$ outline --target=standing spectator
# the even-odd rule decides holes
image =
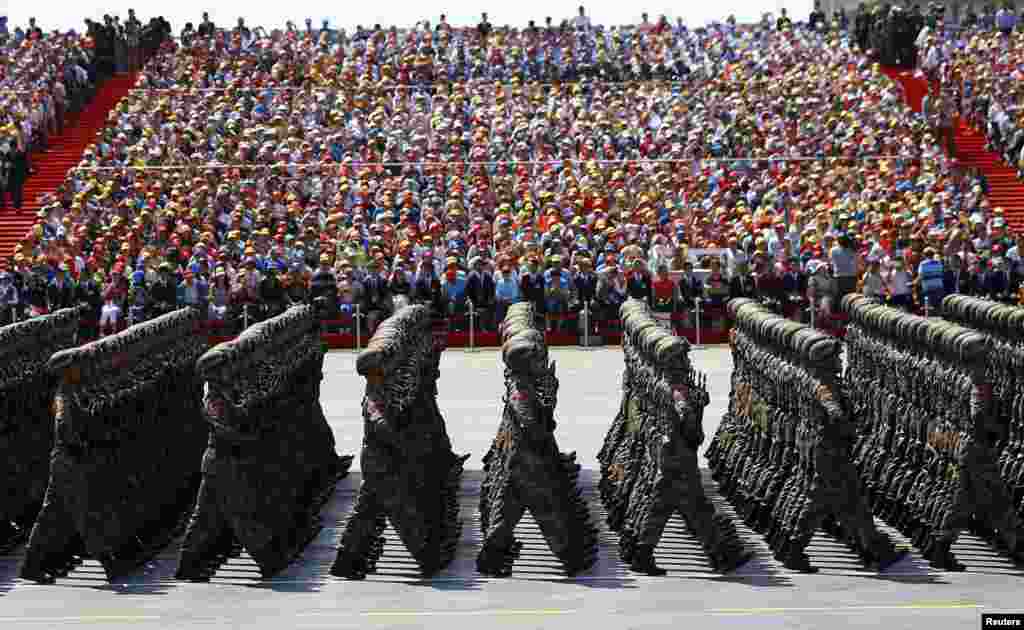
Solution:
[[[466,274],[458,268],[458,260],[455,256],[446,258],[447,268],[441,280],[441,288],[445,306],[445,312],[450,321],[447,329],[461,331],[463,327],[462,319],[466,310]]]
[[[1003,36],[1008,37],[1016,27],[1018,18],[1012,8],[1008,6],[1005,6],[997,12],[995,18],[996,26]]]
[[[780,16],[776,21],[776,30],[779,31],[788,30],[792,28],[792,21],[788,16],[786,8],[783,7],[780,12]]]
[[[481,16],[481,21],[477,27],[478,34],[483,42],[486,42],[492,30],[492,26],[488,20],[488,15],[485,11]]]
[[[600,316],[605,322],[619,322],[619,308],[628,296],[626,281],[620,273],[617,265],[613,263],[606,267],[604,276],[598,280],[596,295],[597,300],[602,312]]]
[[[963,266],[962,257],[959,253],[955,253],[948,257],[948,267],[944,273],[944,293],[949,294],[974,295],[976,290],[972,282],[971,274],[964,271]]]
[[[226,270],[222,267],[218,267],[214,272],[208,295],[208,310],[210,319],[215,321],[222,322],[226,321],[228,312],[230,307],[230,290]]]
[[[836,299],[840,300],[847,294],[855,291],[858,277],[858,254],[853,250],[851,239],[846,234],[838,238],[836,243],[828,253],[837,290]]]
[[[367,318],[367,334],[372,336],[378,324],[391,314],[391,295],[388,289],[388,282],[381,270],[380,262],[373,257],[367,263],[367,270],[366,275],[362,280],[364,292],[363,301],[364,308]]]
[[[467,284],[466,291],[468,299],[472,302],[481,330],[489,331],[493,330],[495,310],[494,305],[496,287],[492,273],[484,269],[484,263],[482,257],[476,256],[470,260],[470,272],[467,277]]]
[[[214,23],[210,20],[208,12],[204,12],[202,16],[202,20],[199,25],[197,32],[198,36],[204,38],[213,37],[216,30]]]
[[[123,271],[115,268],[103,293],[103,305],[99,325],[99,335],[104,336],[117,332],[121,324],[124,300],[127,294],[126,280],[123,275]]]
[[[836,291],[836,281],[831,277],[829,265],[821,261],[811,261],[808,268],[810,276],[807,289],[810,306],[818,312],[820,317],[827,318],[831,317]]]
[[[755,290],[755,282],[749,265],[746,265],[729,279],[729,295],[730,299],[741,298],[757,298]],[[755,264],[760,260],[759,256],[755,254]]]
[[[641,300],[652,306],[653,298],[653,292],[651,280],[639,258],[635,258],[629,263],[629,267],[627,271],[627,291],[630,298]]]
[[[808,26],[814,30],[819,30],[825,26],[826,22],[826,18],[825,14],[821,9],[821,5],[820,0],[815,0],[814,7],[809,16],[808,21]]]
[[[585,9],[583,6],[579,6],[578,10],[578,14],[574,19],[574,25],[577,30],[589,31],[591,26],[590,18],[585,15]]]
[[[529,256],[526,267],[520,275],[521,296],[524,301],[528,301],[534,304],[535,311],[535,315],[539,320],[543,320],[545,311],[545,288],[544,275],[539,268],[539,258],[534,254]]]
[[[504,319],[509,305],[519,302],[520,298],[519,278],[510,260],[505,257],[499,258],[498,269],[494,274],[495,294],[495,320],[499,325]]]
[[[426,251],[419,264],[419,268],[413,278],[411,297],[414,303],[430,306],[434,317],[442,317],[444,313],[440,279],[434,266],[432,256],[426,256]]]
[[[0,323],[5,326],[18,320],[20,316],[20,296],[18,288],[15,284],[13,275],[8,271],[6,263],[0,263],[0,304]]]
[[[913,305],[912,283],[913,279],[910,273],[907,269],[906,263],[903,258],[897,257],[891,264],[892,268],[887,279],[887,286],[890,304],[892,306],[906,310],[910,310]]]
[[[325,309],[322,315],[329,320],[337,315],[337,279],[331,267],[331,260],[329,255],[325,253],[320,256],[319,265],[310,280],[309,301],[315,304],[319,300],[319,308]]]
[[[574,301],[573,310],[581,310],[585,305],[591,308],[596,297],[596,292],[598,279],[592,268],[592,264],[589,258],[583,255],[580,255],[576,258],[578,269],[573,279],[575,300]]]
[[[984,292],[989,299],[1006,303],[1012,303],[1016,301],[1016,289],[1013,285],[1013,278],[1004,257],[1000,256],[991,259],[991,268],[984,276]]]
[[[709,264],[710,271],[704,282],[703,292],[710,305],[717,306],[721,306],[728,300],[730,288],[729,283],[725,276],[723,275],[721,261],[716,258],[712,258]]]
[[[202,319],[206,319],[207,314],[206,309],[209,289],[205,282],[195,279],[195,274],[192,269],[186,269],[183,273],[183,279],[177,289],[178,294],[177,298],[180,305],[194,308],[200,311]]]
[[[918,266],[917,277],[912,283],[919,288],[922,298],[922,302],[928,304],[931,309],[939,309],[944,295],[944,280],[945,272],[942,262],[935,249],[928,247],[923,252],[924,256]]]
[[[670,276],[667,263],[660,263],[657,268],[656,276],[652,284],[653,306],[655,311],[663,313],[670,313],[674,311],[677,300],[677,285]]]
[[[23,187],[28,175],[28,162],[27,149],[21,141],[13,133],[0,143],[0,209],[6,209],[6,196],[9,191],[14,209],[20,210],[23,202]]]
[[[546,309],[546,313],[551,317],[547,326],[548,332],[556,330],[562,333],[566,327],[564,316],[568,311],[568,306],[571,296],[572,281],[569,272],[563,266],[563,259],[559,254],[551,257],[552,266],[544,272],[543,279]]]
[[[159,266],[159,277],[150,289],[150,298],[153,312],[153,316],[159,316],[170,312],[176,309],[177,305],[177,288],[173,280],[172,270],[173,268],[170,262],[164,261]]]

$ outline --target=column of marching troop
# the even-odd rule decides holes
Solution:
[[[110,581],[136,570],[183,532],[176,578],[207,581],[227,559],[246,549],[267,578],[289,566],[321,529],[319,514],[353,459],[338,454],[319,399],[325,353],[315,309],[302,305],[246,330],[239,338],[207,350],[195,310],[180,310],[76,348],[77,310],[68,310],[0,329],[0,447],[8,489],[0,501],[0,547],[27,541],[22,577],[46,583],[65,575],[86,557],[100,561]],[[846,343],[782,318],[745,299],[731,301],[733,370],[729,407],[706,453],[713,477],[739,517],[763,536],[780,563],[794,570],[814,571],[806,546],[818,529],[845,543],[869,566],[885,569],[906,553],[874,526],[874,515],[903,533],[937,568],[962,569],[950,549],[963,529],[987,538],[1012,558],[1021,559],[1024,483],[1024,310],[957,296],[945,300],[942,319],[913,317],[853,294],[843,301],[851,323]],[[357,580],[374,572],[387,543],[382,533],[390,524],[425,576],[435,575],[453,561],[462,532],[459,496],[466,456],[455,453],[436,399],[442,348],[433,335],[426,307],[406,306],[382,323],[355,362],[366,382],[363,402],[362,484],[344,527],[331,574]],[[661,329],[646,304],[631,300],[622,305],[624,367],[621,402],[598,455],[600,478],[596,488],[623,562],[635,571],[659,576],[656,553],[668,520],[678,514],[702,545],[712,569],[731,572],[752,556],[731,519],[715,509],[704,489],[698,461],[704,411],[710,400],[705,376],[693,368],[687,341]],[[481,543],[476,566],[482,575],[509,576],[522,547],[513,530],[529,511],[567,575],[588,571],[597,562],[599,524],[586,498],[575,453],[562,453],[555,438],[558,378],[529,303],[511,307],[501,327],[506,396],[495,439],[484,457],[479,506]]]

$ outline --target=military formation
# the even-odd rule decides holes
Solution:
[[[560,451],[554,435],[558,384],[554,362],[550,362],[543,332],[537,328],[534,306],[529,302],[511,305],[501,326],[506,389],[502,419],[496,438],[483,460],[485,475],[480,494],[481,528],[483,543],[477,562],[478,571],[485,575],[504,576],[511,574],[514,561],[521,546],[514,537],[514,529],[527,509],[537,522],[551,550],[559,559],[568,575],[574,575],[591,567],[597,559],[597,528],[591,521],[590,513],[577,482],[580,467],[574,453],[565,454]]]
[[[0,479],[5,489],[0,505],[0,549],[5,549],[24,541],[30,530],[44,498],[49,478],[50,456],[54,438],[54,425],[51,407],[58,382],[46,367],[52,354],[75,345],[80,313],[78,309],[64,309],[49,315],[0,328],[0,472]]]
[[[777,560],[790,569],[808,572],[816,570],[804,550],[818,529],[837,537],[858,553],[866,565],[883,570],[902,556],[887,537],[875,529],[869,505],[858,484],[857,473],[850,462],[855,432],[841,382],[840,340],[770,312],[752,300],[736,299],[728,305],[735,324],[730,340],[734,366],[728,410],[706,454],[715,479],[748,525],[765,536]]]
[[[998,454],[997,465],[1003,481],[1013,493],[1012,500],[1019,521],[1024,519],[1024,308],[1005,305],[991,301],[965,296],[947,296],[942,305],[942,314],[944,318],[975,329],[989,337],[990,348],[986,376],[992,392],[992,419],[991,428],[994,432],[988,439]],[[986,530],[981,533],[990,537],[993,532]],[[974,528],[983,527],[982,523],[974,522]]]
[[[389,521],[425,576],[432,576],[451,563],[463,527],[459,518],[458,491],[466,455],[455,455],[436,399],[441,347],[433,336],[430,311],[423,305],[406,307],[381,323],[357,361],[357,372],[368,381],[363,402],[364,434],[361,458],[362,482],[353,511],[346,524],[331,573],[340,578],[361,579],[374,572],[386,542],[382,534]]]
[[[903,532],[936,569],[964,570],[951,548],[963,530],[989,534],[989,538],[1013,558],[1021,558],[1020,523],[1012,504],[1013,492],[997,469],[999,443],[1007,428],[995,410],[988,370],[991,348],[987,335],[938,318],[923,318],[881,305],[860,295],[850,294],[841,304],[851,319],[846,338],[847,368],[848,395],[853,413],[860,422],[854,456],[862,484],[871,501],[874,514]]]
[[[236,340],[208,349],[195,309],[178,310],[77,348],[78,309],[0,328],[0,437],[7,488],[0,506],[0,543],[10,547],[28,537],[21,577],[42,583],[53,583],[86,558],[98,559],[110,581],[134,572],[184,530],[176,578],[207,581],[227,559],[247,549],[266,579],[289,566],[321,529],[319,514],[353,460],[338,454],[319,399],[325,353],[317,307],[300,305],[244,331]],[[733,367],[729,406],[706,454],[719,489],[745,523],[764,536],[778,561],[792,570],[815,571],[806,547],[818,530],[850,546],[868,567],[884,570],[906,554],[873,525],[877,516],[904,534],[937,569],[963,570],[951,548],[963,530],[984,537],[1017,562],[1024,554],[1024,310],[957,295],[945,299],[941,318],[918,318],[852,293],[842,301],[851,322],[844,342],[739,298],[729,302]],[[442,345],[434,336],[428,307],[399,305],[357,357],[356,371],[367,380],[363,402],[362,484],[344,528],[331,574],[353,580],[372,574],[385,549],[384,531],[390,523],[426,578],[450,565],[462,533],[459,496],[466,459],[454,451],[437,400]],[[710,400],[704,375],[692,367],[689,342],[662,329],[645,302],[630,299],[621,306],[624,366],[621,402],[601,448],[599,494],[623,562],[634,571],[661,576],[655,555],[670,517],[681,516],[717,572],[732,572],[752,556],[732,521],[710,503],[698,465],[704,411]],[[476,569],[485,576],[511,576],[521,547],[514,528],[529,511],[568,576],[587,572],[597,562],[599,528],[584,497],[575,453],[562,453],[555,438],[558,380],[533,305],[511,306],[500,328],[506,392],[499,430],[485,458],[479,505],[481,540]]]
[[[704,492],[696,453],[704,438],[702,423],[704,410],[710,401],[704,376],[692,367],[689,358],[689,342],[661,329],[646,303],[631,298],[619,309],[623,325],[623,350],[625,361],[622,402],[598,456],[601,470],[600,493],[608,514],[608,527],[618,533],[620,557],[634,570],[654,575],[664,574],[653,555],[670,517],[678,513],[700,541],[712,566],[719,571],[731,571],[749,559],[731,521],[716,511]]]
[[[335,454],[335,441],[319,401],[325,351],[320,338],[320,322],[312,306],[300,306],[247,329],[237,339],[218,345],[201,357],[197,367],[199,378],[206,382],[202,413],[209,426],[209,439],[202,463],[202,484],[181,550],[177,578],[199,580],[208,579],[227,556],[244,548],[255,560],[265,578],[283,569],[321,529],[318,513],[334,491],[337,480],[346,474],[353,458]]]
[[[45,498],[28,541],[21,577],[47,583],[71,569],[84,555],[99,560],[110,580],[127,574],[154,556],[178,531],[194,500],[199,481],[199,467],[207,433],[199,411],[201,384],[195,373],[196,362],[206,349],[205,340],[196,334],[200,314],[185,308],[95,342],[58,352],[50,358],[46,369],[59,381],[53,401],[54,439]]]

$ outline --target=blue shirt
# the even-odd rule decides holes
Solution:
[[[447,274],[443,275],[441,280],[442,286],[451,301],[460,301],[464,298],[467,284],[466,274],[462,271],[456,272],[456,277],[453,282],[449,282]]]
[[[935,291],[941,291],[944,287],[944,270],[942,262],[934,259],[927,259],[920,263],[918,269],[918,276],[920,280],[923,293],[931,293]]]
[[[520,291],[519,287],[518,276],[514,271],[510,271],[507,275],[497,271],[494,276],[496,291],[496,295],[498,299],[510,302],[517,302],[520,298]]]

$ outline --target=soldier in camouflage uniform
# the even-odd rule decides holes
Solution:
[[[198,468],[207,433],[200,414],[200,387],[195,375],[195,363],[205,349],[205,339],[197,333],[200,317],[193,309],[182,309],[77,349],[61,351],[52,357],[47,368],[60,382],[54,401],[55,439],[51,460],[50,478],[44,502],[29,539],[21,576],[35,581],[49,582],[70,569],[79,553],[99,560],[110,580],[129,572],[156,554],[179,529],[194,500],[199,481]]]
[[[536,519],[552,551],[562,562],[567,574],[573,575],[591,567],[596,560],[597,532],[576,482],[580,467],[574,453],[561,454],[554,436],[554,413],[558,383],[553,362],[549,365],[544,333],[536,327],[533,304],[525,302],[510,306],[501,328],[507,392],[502,421],[498,435],[484,459],[485,473],[480,499],[481,529],[484,543],[477,560],[478,571],[485,574],[504,576],[510,574],[519,545],[512,534],[525,509]]]
[[[819,527],[838,537],[860,554],[866,565],[885,568],[901,557],[887,537],[875,530],[868,502],[859,489],[857,471],[849,464],[855,432],[842,390],[838,340],[770,312],[749,299],[733,299],[728,306],[736,325],[731,334],[734,367],[729,409],[707,453],[715,480],[746,522],[765,535],[776,556],[788,569],[815,571],[804,550]]]
[[[461,533],[457,496],[463,465],[468,455],[458,456],[453,452],[436,399],[441,347],[434,341],[428,309],[420,304],[403,308],[380,324],[366,348],[357,358],[357,371],[368,380],[363,410],[365,428],[361,460],[363,480],[353,512],[346,525],[331,573],[342,578],[361,579],[373,572],[385,542],[381,535],[389,520],[426,577],[432,575],[449,564]]]
[[[0,548],[8,548],[26,537],[42,503],[49,477],[49,458],[53,445],[53,423],[52,402],[58,383],[45,367],[54,353],[74,345],[79,323],[79,309],[65,309],[55,313],[0,328],[0,468],[1,482],[6,490],[0,506]]]
[[[334,438],[319,402],[324,355],[319,318],[312,306],[299,306],[246,330],[238,338],[209,350],[198,362],[197,372],[206,382],[203,414],[210,427],[210,439],[202,462],[203,482],[182,548],[178,579],[207,580],[228,555],[246,548],[257,563],[266,578],[285,567],[320,530],[318,512],[334,490],[336,481],[347,473],[352,457],[337,457]]]
[[[661,329],[645,303],[631,299],[622,305],[620,313],[624,328],[623,345],[626,367],[623,379],[623,400],[598,457],[601,469],[600,492],[608,513],[608,526],[620,535],[620,556],[633,570],[654,575],[665,573],[655,562],[654,551],[672,513],[679,512],[702,544],[713,567],[720,571],[730,571],[748,560],[730,520],[717,513],[704,493],[697,462],[697,451],[704,438],[701,423],[704,409],[709,401],[704,376],[693,369],[688,357],[689,343]]]
[[[846,380],[853,411],[864,420],[855,452],[862,482],[869,492],[875,514],[904,532],[937,569],[964,570],[950,549],[963,529],[990,530],[992,538],[1013,557],[1020,557],[1020,525],[1012,505],[1012,494],[998,474],[996,444],[1004,431],[992,410],[992,389],[987,377],[989,341],[984,335],[952,323],[910,315],[877,304],[859,295],[844,297],[843,307],[852,320],[847,335],[848,360]]]

